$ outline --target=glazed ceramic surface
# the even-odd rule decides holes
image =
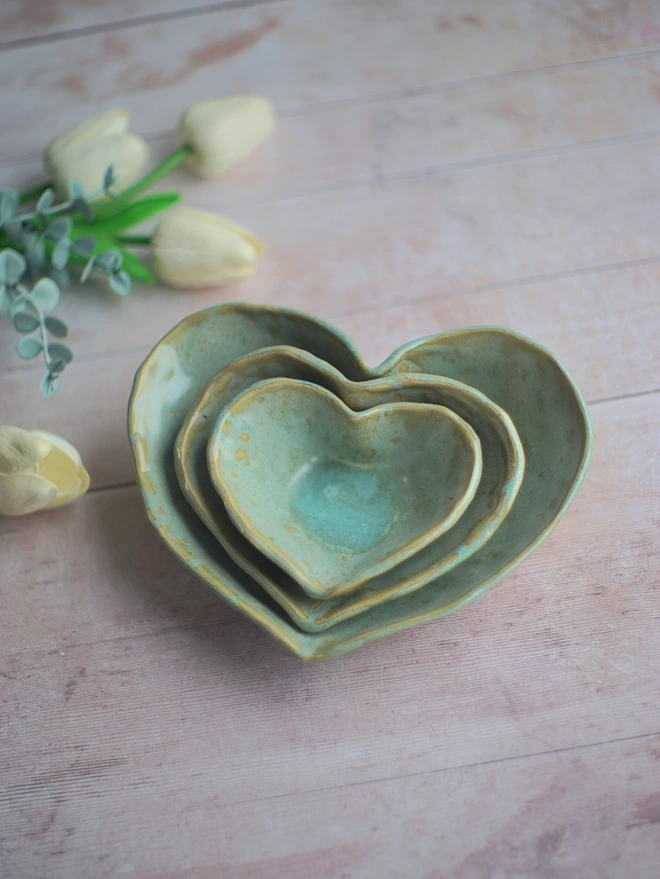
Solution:
[[[137,476],[151,523],[173,552],[195,573],[236,608],[251,617],[294,653],[307,660],[330,658],[384,635],[432,620],[457,610],[508,573],[548,536],[574,496],[589,463],[591,433],[586,408],[570,376],[550,352],[525,337],[506,329],[481,327],[451,332],[405,345],[374,370],[369,370],[349,340],[328,324],[291,310],[231,303],[200,312],[181,322],[156,346],[137,373],[129,406],[129,432],[134,452]],[[268,346],[285,344],[301,348],[321,357],[353,380],[362,381],[392,373],[412,371],[448,376],[479,390],[504,409],[513,420],[525,450],[526,468],[522,486],[510,512],[487,544],[467,560],[418,591],[381,605],[318,634],[302,632],[248,574],[235,564],[190,507],[179,488],[174,469],[173,444],[184,419],[205,383],[236,358]]]
[[[522,446],[510,418],[482,394],[456,381],[430,376],[400,374],[360,383],[348,381],[335,369],[309,353],[285,346],[268,348],[233,361],[209,383],[187,415],[175,444],[176,470],[182,490],[199,515],[235,561],[278,602],[305,631],[319,631],[384,602],[414,590],[465,560],[488,540],[511,508],[522,481],[524,462]],[[210,479],[207,464],[207,447],[210,430],[224,408],[240,393],[269,376],[299,379],[327,389],[354,411],[363,411],[385,403],[405,401],[446,406],[472,426],[480,441],[483,462],[482,475],[474,500],[452,529],[407,561],[371,580],[351,595],[321,602],[309,599],[293,578],[256,549],[233,524]]]
[[[207,465],[213,481],[235,526],[259,549],[293,577],[313,599],[345,595],[372,578],[387,571],[429,544],[456,523],[474,497],[482,473],[480,441],[470,426],[446,407],[403,402],[377,405],[363,412],[353,412],[332,392],[311,383],[284,378],[265,380],[237,396],[224,410],[212,430],[207,449]]]

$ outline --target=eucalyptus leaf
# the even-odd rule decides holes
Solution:
[[[85,283],[92,271],[97,260],[97,257],[91,256],[87,262],[81,274],[80,279],[80,283]]]
[[[56,360],[52,360],[48,363],[50,375],[58,375],[63,372],[67,365],[67,362],[63,359],[58,359]]]
[[[32,273],[36,273],[36,271],[44,266],[45,262],[45,246],[42,238],[37,238],[31,247],[26,251],[26,257],[28,265]]]
[[[53,204],[55,194],[53,189],[49,188],[43,192],[38,201],[35,209],[38,214],[41,214],[47,211]]]
[[[57,376],[49,374],[42,377],[40,384],[40,391],[43,399],[46,400],[53,396],[57,388]]]
[[[97,262],[100,269],[112,273],[117,272],[122,268],[123,258],[122,253],[115,249],[111,249],[97,255]]]
[[[91,236],[84,236],[75,239],[73,243],[74,249],[76,253],[86,258],[89,258],[97,247],[97,242],[95,238]]]
[[[32,332],[40,326],[40,320],[35,315],[25,311],[20,311],[13,315],[12,321],[14,328],[19,332],[24,333],[28,333]]]
[[[68,334],[68,326],[60,319],[50,315],[45,318],[45,326],[52,335],[57,338],[65,338]]]
[[[60,289],[69,287],[71,282],[70,273],[65,269],[60,270],[53,268],[50,273],[53,279],[57,284]]]
[[[0,283],[6,283],[12,285],[17,284],[20,280],[26,269],[26,262],[23,256],[13,249],[5,249],[0,252]]]
[[[47,230],[47,236],[53,240],[57,240],[69,237],[73,226],[71,218],[67,216],[65,217],[60,217],[50,224]]]
[[[39,239],[38,232],[30,230],[26,227],[24,227],[22,237],[22,250],[27,251],[33,249]]]
[[[60,343],[51,343],[48,347],[50,358],[54,361],[62,360],[68,364],[73,360],[73,354],[69,347]]]
[[[30,301],[25,295],[17,295],[10,304],[10,318],[13,320],[14,315],[23,312],[29,311],[30,305]]]
[[[129,275],[124,271],[112,272],[109,278],[109,283],[112,290],[120,295],[127,295],[130,291],[131,284]]]
[[[0,316],[6,319],[10,318],[11,298],[6,285],[2,285],[0,288]]]
[[[0,196],[0,219],[2,223],[11,220],[15,215],[18,208],[20,198],[17,190],[11,188],[2,189]]]
[[[69,259],[70,249],[70,242],[65,237],[56,243],[52,251],[51,258],[51,262],[54,268],[59,270],[64,269]]]
[[[31,294],[31,300],[44,312],[52,311],[59,302],[60,292],[56,282],[50,278],[44,277],[39,280],[33,288]]]
[[[38,356],[43,349],[43,344],[39,338],[32,336],[27,336],[20,339],[17,343],[15,347],[16,352],[21,359],[26,360],[32,359]]]
[[[89,221],[93,220],[94,215],[92,210],[88,203],[82,198],[76,198],[74,201],[72,206],[74,210],[78,211],[85,220]]]
[[[70,181],[68,188],[69,201],[75,201],[84,197],[84,190],[80,182],[74,179]]]

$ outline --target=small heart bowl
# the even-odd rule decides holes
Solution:
[[[415,403],[388,403],[358,413],[351,410],[331,392],[313,383],[278,377],[258,383],[234,399],[221,413],[210,435],[206,457],[211,478],[234,524],[254,545],[292,576],[311,597],[321,599],[347,594],[420,550],[455,525],[474,497],[482,472],[481,444],[473,428],[446,407]]]

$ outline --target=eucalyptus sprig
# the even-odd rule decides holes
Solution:
[[[70,348],[63,344],[49,341],[49,333],[56,338],[65,338],[69,332],[66,324],[58,318],[46,314],[54,309],[60,299],[60,291],[54,280],[43,276],[30,291],[20,280],[27,271],[27,262],[19,252],[7,248],[0,253],[0,276],[3,280],[0,296],[0,314],[12,320],[14,328],[23,335],[14,348],[21,359],[32,359],[42,354],[48,371],[41,381],[40,388],[43,398],[47,399],[55,392],[59,376],[73,357]]]
[[[151,218],[178,201],[179,193],[163,193],[133,200],[118,197],[112,190],[115,179],[112,167],[107,167],[100,189],[85,195],[78,181],[70,181],[67,200],[56,203],[54,190],[46,185],[22,194],[14,189],[0,190],[0,264],[0,316],[10,320],[22,337],[15,346],[17,356],[27,360],[43,355],[47,371],[39,386],[45,400],[55,392],[59,376],[74,357],[70,348],[60,342],[49,340],[49,334],[57,339],[67,338],[68,328],[62,320],[49,314],[59,302],[61,288],[71,284],[70,268],[79,267],[78,281],[83,284],[93,273],[107,277],[110,288],[120,296],[130,293],[131,277],[151,284],[154,280],[152,274],[125,246],[132,236],[122,236],[122,232]],[[37,199],[32,209],[20,211],[20,203]],[[103,201],[95,203],[103,195]]]
[[[93,270],[108,275],[110,285],[117,293],[126,294],[130,289],[130,277],[122,268],[123,255],[115,249],[96,254],[97,242],[93,236],[74,236],[74,220],[93,221],[94,215],[90,200],[104,194],[112,199],[113,171],[110,166],[105,173],[102,187],[86,198],[79,183],[71,181],[68,199],[56,204],[53,188],[43,188],[33,210],[19,212],[21,194],[15,189],[3,189],[0,194],[0,244],[11,244],[0,252],[0,316],[11,320],[14,328],[23,335],[14,348],[21,359],[33,359],[42,353],[47,371],[39,386],[45,400],[55,392],[59,376],[74,357],[69,347],[59,342],[50,341],[49,334],[58,339],[68,336],[68,328],[63,321],[49,314],[59,302],[61,286],[70,284],[70,276],[66,267],[72,260],[84,263],[80,279],[84,282]]]

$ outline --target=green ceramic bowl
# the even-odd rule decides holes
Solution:
[[[480,393],[454,380],[416,374],[390,376],[361,383],[348,381],[337,370],[313,355],[287,346],[271,347],[235,360],[208,384],[185,418],[175,444],[175,462],[180,486],[195,510],[236,563],[261,585],[305,631],[318,631],[419,588],[459,564],[484,545],[508,513],[522,482],[524,459],[521,444],[509,416]],[[354,411],[363,411],[385,403],[404,401],[446,406],[472,426],[480,441],[483,463],[481,480],[475,498],[464,515],[451,530],[408,560],[372,580],[348,596],[321,602],[309,598],[292,577],[257,550],[234,525],[212,484],[207,467],[207,446],[211,428],[224,408],[242,391],[271,376],[298,379],[326,388]]]
[[[265,628],[275,639],[306,661],[336,656],[372,640],[454,612],[506,575],[549,535],[574,496],[587,468],[591,446],[591,431],[586,408],[569,374],[550,352],[525,337],[503,328],[480,327],[451,332],[408,344],[392,354],[381,366],[370,371],[350,341],[328,324],[292,310],[235,303],[218,306],[185,319],[156,346],[137,372],[129,405],[129,434],[133,449],[138,481],[150,520],[159,535],[186,566],[237,609]],[[214,375],[238,357],[274,344],[301,348],[319,356],[355,382],[397,373],[420,372],[447,376],[475,387],[504,409],[513,420],[525,450],[526,474],[512,510],[486,545],[467,560],[418,591],[386,603],[316,634],[301,631],[269,595],[230,558],[186,501],[175,477],[173,448],[177,433],[197,396]]]
[[[207,450],[207,463],[211,478],[235,526],[249,541],[293,577],[310,597],[322,599],[344,595],[409,558],[455,525],[472,500],[481,478],[482,462],[479,438],[468,424],[446,407],[404,402],[378,405],[355,413],[331,392],[311,383],[284,378],[263,381],[234,398],[221,414],[211,432]]]

